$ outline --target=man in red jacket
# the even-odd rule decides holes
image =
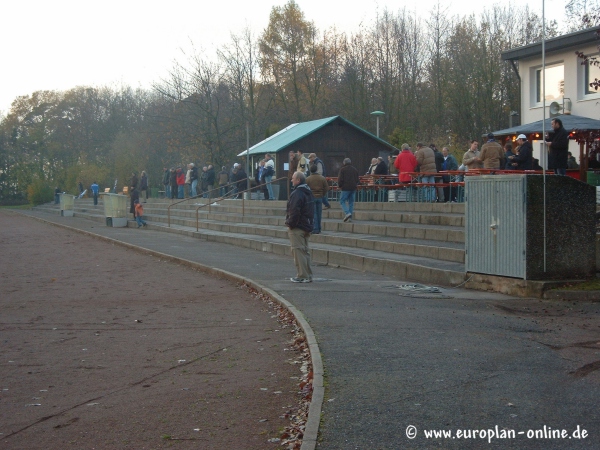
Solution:
[[[394,166],[398,169],[399,177],[399,181],[402,183],[406,183],[411,181],[411,176],[408,174],[414,172],[418,164],[416,158],[410,149],[409,145],[405,143],[401,145],[402,152],[395,158]]]

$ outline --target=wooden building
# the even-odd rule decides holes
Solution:
[[[272,154],[275,164],[275,179],[287,176],[290,151],[302,151],[307,158],[312,152],[325,163],[326,176],[336,177],[342,165],[344,158],[351,158],[353,166],[357,168],[360,174],[366,173],[372,158],[382,156],[387,164],[387,158],[396,147],[390,144],[340,116],[334,116],[328,118],[293,124],[255,145],[249,149],[250,158],[251,176],[253,176],[259,161],[268,153]],[[279,199],[286,199],[286,181],[282,179]],[[246,150],[237,156],[246,156]]]

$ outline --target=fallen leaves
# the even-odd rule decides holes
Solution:
[[[268,304],[271,315],[281,324],[281,329],[288,331],[293,335],[288,348],[283,349],[293,355],[287,362],[293,365],[299,365],[301,374],[298,386],[299,403],[298,407],[287,407],[286,412],[280,417],[290,419],[290,424],[283,430],[279,438],[272,438],[267,441],[271,443],[276,443],[289,450],[299,450],[301,447],[313,390],[313,375],[310,352],[306,338],[302,329],[297,322],[293,314],[278,302],[274,301],[268,296],[246,285],[249,292],[256,297]],[[281,391],[275,391],[275,395]]]

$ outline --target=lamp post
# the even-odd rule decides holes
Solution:
[[[377,131],[376,135],[379,139],[379,117],[383,115],[385,115],[385,113],[381,111],[375,111],[370,113],[371,116],[375,116],[377,121]]]

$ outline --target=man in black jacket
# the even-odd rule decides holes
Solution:
[[[566,173],[568,158],[569,134],[562,125],[562,121],[558,118],[553,118],[551,124],[555,132],[549,133],[546,143],[548,147],[549,156],[548,161],[548,169],[554,169],[555,174],[564,176]]]
[[[213,197],[213,191],[216,177],[213,165],[209,164],[206,173],[207,192],[207,196],[209,199]]]
[[[509,156],[510,163],[515,170],[533,170],[532,146],[524,134],[519,134],[516,141],[519,146],[519,151],[518,155]]]
[[[171,197],[170,192],[170,173],[169,169],[165,167],[164,169],[163,167],[163,184],[165,187],[165,198],[169,198]]]
[[[351,221],[353,213],[355,195],[359,181],[359,174],[357,169],[351,165],[350,157],[343,160],[343,165],[338,174],[338,188],[341,192],[340,199],[340,205],[345,215],[343,219],[344,222]]]
[[[297,273],[296,277],[291,278],[291,282],[302,283],[312,282],[312,276],[310,252],[308,242],[309,238],[314,226],[314,197],[310,189],[306,183],[306,178],[303,172],[295,172],[292,176],[292,184],[294,187],[287,204],[286,223]]]
[[[190,196],[195,198],[198,194],[197,195],[198,173],[198,169],[194,163],[190,163],[189,165],[191,170],[190,174],[191,192]]]
[[[436,168],[437,174],[443,170],[444,158],[443,154],[439,151],[436,145],[433,142],[429,147],[434,151]],[[441,187],[436,187],[436,195],[437,201],[442,203],[445,201],[444,194],[444,189]],[[437,185],[443,183],[443,177],[440,175],[436,175],[434,178]]]

